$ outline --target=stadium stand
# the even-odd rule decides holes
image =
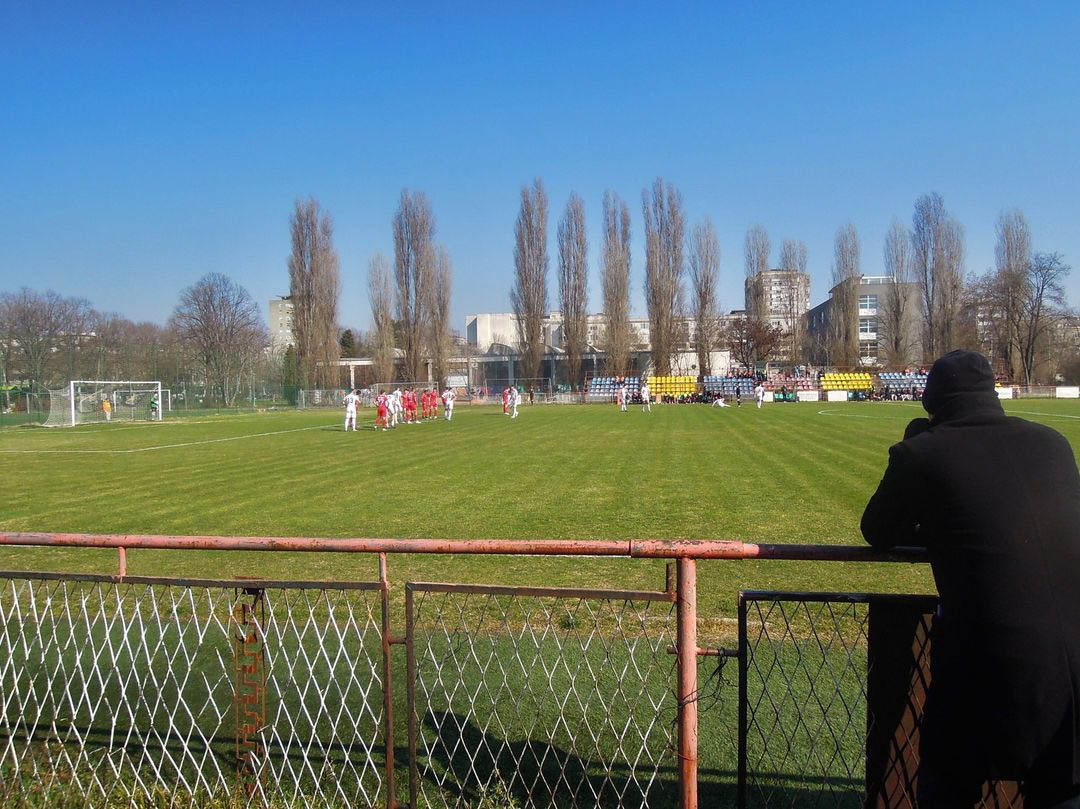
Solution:
[[[826,391],[834,390],[855,391],[871,391],[875,388],[870,373],[850,372],[831,372],[824,374],[821,380],[821,388]]]
[[[706,394],[714,395],[719,394],[725,397],[735,396],[736,390],[740,390],[743,395],[749,398],[753,396],[754,380],[748,377],[741,377],[710,375],[706,375],[703,380],[703,389]]]
[[[817,381],[807,376],[801,376],[797,377],[792,374],[776,371],[769,371],[768,376],[764,384],[765,390],[775,392],[785,388],[789,391],[808,390],[817,389],[818,385]]]
[[[878,376],[882,386],[888,385],[891,388],[909,388],[914,387],[920,389],[925,388],[927,377],[925,373],[882,372]]]
[[[587,388],[587,393],[590,398],[614,399],[622,382],[625,381],[629,393],[632,398],[640,395],[641,381],[640,377],[625,377],[621,378],[613,376],[609,377],[594,377],[589,380]]]
[[[696,393],[696,377],[688,376],[654,376],[649,379],[650,391],[654,396],[672,396],[691,395]]]

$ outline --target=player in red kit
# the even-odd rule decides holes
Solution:
[[[504,389],[502,396],[503,396],[503,414],[508,416],[509,410],[510,388],[508,387]]]
[[[380,393],[376,398],[377,413],[375,423],[375,428],[377,431],[381,422],[384,432],[387,428],[388,422],[388,398],[385,393]]]
[[[415,390],[410,390],[408,393],[408,397],[406,407],[406,420],[410,423],[417,423],[417,394]]]

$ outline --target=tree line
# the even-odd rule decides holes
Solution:
[[[439,243],[432,205],[423,192],[403,189],[391,221],[393,259],[376,252],[368,262],[367,281],[372,320],[370,332],[343,331],[339,324],[340,267],[332,218],[315,199],[296,200],[290,219],[289,297],[293,307],[293,343],[284,357],[268,354],[269,336],[258,305],[241,285],[221,273],[209,273],[181,292],[173,312],[164,327],[100,312],[84,299],[25,289],[0,294],[0,383],[22,379],[41,389],[75,378],[161,379],[170,385],[203,385],[216,399],[232,405],[245,381],[280,382],[301,387],[340,387],[340,356],[371,356],[374,381],[446,382],[453,345],[450,319],[453,267],[448,251]],[[1059,253],[1035,250],[1023,211],[1007,210],[998,218],[995,266],[978,275],[965,273],[965,234],[937,192],[916,199],[910,227],[895,219],[881,248],[884,274],[893,279],[878,302],[876,325],[879,361],[892,368],[925,363],[954,347],[976,348],[992,357],[1000,373],[1025,385],[1048,381],[1053,374],[1080,374],[1073,315],[1066,302],[1064,282],[1070,270]],[[670,375],[677,352],[694,350],[700,375],[710,373],[712,352],[725,349],[742,366],[774,358],[847,367],[860,365],[859,283],[863,274],[860,236],[852,223],[836,231],[830,275],[832,308],[827,335],[811,336],[795,286],[789,285],[780,301],[765,285],[773,251],[768,231],[757,223],[746,230],[743,248],[746,317],[721,319],[718,301],[721,250],[715,227],[708,217],[688,226],[682,193],[659,177],[640,194],[645,248],[643,290],[648,318],[652,373]],[[514,227],[513,276],[510,293],[523,378],[537,378],[546,349],[543,326],[549,309],[548,196],[540,178],[522,188]],[[603,193],[599,278],[604,326],[597,339],[610,374],[627,374],[642,340],[631,330],[631,216],[628,204],[611,190]],[[561,339],[571,382],[581,382],[583,356],[589,347],[588,317],[589,271],[584,200],[572,192],[556,225],[557,300],[562,320]],[[806,274],[809,253],[804,242],[787,238],[780,246],[777,268],[788,273]],[[790,328],[774,326],[778,315]]]
[[[881,254],[887,282],[872,319],[878,345],[874,362],[892,368],[924,364],[954,348],[974,348],[992,357],[1001,375],[1027,385],[1050,381],[1056,374],[1080,377],[1080,358],[1075,315],[1067,306],[1063,283],[1070,270],[1059,253],[1033,251],[1027,222],[1021,210],[1003,211],[997,225],[996,266],[979,275],[965,273],[965,229],[948,211],[940,194],[929,192],[915,201],[910,228],[895,219],[886,235]],[[658,177],[640,197],[645,243],[643,290],[650,332],[650,360],[653,374],[670,375],[675,354],[690,349],[696,353],[698,374],[710,374],[712,353],[726,348],[735,362],[748,368],[771,359],[849,367],[865,365],[860,338],[860,283],[863,276],[861,240],[851,222],[839,227],[834,238],[828,330],[811,336],[806,314],[805,289],[793,284],[768,287],[772,248],[768,231],[758,223],[747,228],[743,244],[745,316],[721,318],[717,297],[721,252],[715,227],[708,217],[688,228],[683,197],[675,186]],[[510,297],[518,328],[517,340],[524,377],[538,377],[545,350],[543,326],[548,310],[548,198],[541,178],[522,188],[514,235],[514,274]],[[606,353],[606,372],[619,376],[632,371],[632,351],[641,347],[630,327],[631,218],[626,202],[609,190],[602,198],[602,244],[599,254],[604,329],[596,346]],[[581,355],[586,350],[588,277],[584,204],[572,191],[556,230],[558,297],[565,354],[571,383],[580,383]],[[784,239],[775,268],[787,274],[806,275],[809,254],[804,241]]]

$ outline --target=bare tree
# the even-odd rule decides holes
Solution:
[[[66,298],[52,291],[41,293],[24,287],[14,293],[0,293],[0,338],[5,344],[13,369],[10,373],[27,379],[35,386],[45,386],[53,380],[49,374],[58,353],[66,341],[76,338],[86,325],[80,313],[89,306],[82,299]],[[68,379],[75,378],[69,374]]]
[[[720,249],[715,227],[707,217],[693,228],[689,258],[689,272],[693,293],[692,313],[695,321],[695,344],[697,352],[699,375],[711,374],[711,353],[718,341],[717,291],[720,259]]]
[[[432,303],[431,298],[436,259],[434,246],[435,222],[428,199],[423,192],[410,193],[407,189],[402,189],[398,208],[393,218],[395,301],[397,319],[400,332],[405,380],[412,382],[421,381],[428,317]]]
[[[393,313],[393,288],[388,261],[384,255],[377,253],[370,259],[368,271],[368,287],[373,323],[372,335],[374,372],[377,382],[390,382],[394,381],[395,361],[395,347]]]
[[[769,268],[771,246],[768,234],[762,225],[753,225],[747,231],[744,242],[745,282],[745,306],[747,318],[753,320],[765,320],[767,313],[764,283],[764,274]]]
[[[1032,385],[1036,377],[1038,350],[1047,340],[1054,325],[1061,318],[1065,304],[1064,280],[1072,269],[1063,263],[1061,254],[1055,253],[1036,253],[1030,261],[1021,301],[1017,346],[1020,358],[1025,385]]]
[[[321,211],[318,201],[310,198],[306,201],[296,200],[290,224],[292,248],[288,264],[290,280],[290,295],[294,308],[294,331],[296,338],[296,351],[302,385],[313,384],[317,387],[336,386],[339,372],[335,362],[341,357],[337,336],[337,309],[340,286],[338,257],[333,245],[333,224],[330,215]]]
[[[627,205],[615,194],[609,191],[604,193],[603,206],[604,228],[604,242],[602,258],[602,272],[603,302],[606,325],[604,339],[604,347],[607,353],[608,372],[618,376],[626,374],[629,369],[629,357],[631,342],[629,297],[630,289],[630,217]]]
[[[964,290],[965,247],[963,226],[956,220],[950,216],[942,223],[939,277],[936,286],[939,292],[939,310],[937,318],[940,325],[939,350],[944,353],[960,347],[959,329]]]
[[[804,286],[796,279],[806,274],[808,251],[804,242],[796,240],[785,240],[781,246],[780,269],[789,275],[782,304],[788,331],[789,358],[793,363],[802,360],[803,350],[802,338],[805,327],[804,319],[807,303],[802,299]]]
[[[587,247],[583,201],[576,193],[572,193],[557,231],[559,255],[559,294],[570,385],[575,388],[580,383],[582,356],[586,347],[588,314],[587,309],[588,284]]]
[[[955,338],[953,334],[960,308],[963,283],[964,243],[962,226],[949,215],[939,194],[932,193],[920,197],[916,202],[913,216],[912,247],[915,281],[919,285],[923,324],[923,351],[925,360],[930,361],[954,347]]]
[[[521,190],[521,203],[515,227],[515,248],[514,252],[515,282],[511,291],[511,300],[517,323],[518,337],[525,379],[537,378],[544,351],[543,322],[548,306],[547,277],[548,269],[547,236],[547,199],[542,180],[536,178],[531,189],[525,186]]]
[[[219,393],[226,406],[234,403],[241,383],[268,342],[268,335],[260,315],[260,309],[245,288],[218,272],[205,275],[194,285],[184,290],[170,320],[180,337],[193,348],[203,368],[208,382]]]
[[[445,247],[440,245],[437,249],[434,276],[432,282],[431,311],[430,315],[431,327],[430,341],[432,352],[433,376],[441,388],[446,382],[449,372],[449,362],[451,346],[450,316],[452,288],[452,276],[453,270],[451,258]]]
[[[685,228],[682,194],[671,184],[665,184],[661,177],[654,181],[651,194],[645,189],[642,194],[646,249],[645,297],[649,317],[653,373],[663,376],[670,374],[672,361],[678,339],[679,321],[682,311],[682,278],[684,271],[684,240]]]
[[[1019,377],[1023,370],[1018,348],[1028,276],[1031,265],[1031,244],[1028,224],[1022,211],[1017,209],[1000,214],[997,224],[996,272],[990,280],[980,285],[984,293],[985,321],[989,330],[987,351],[1011,379]]]
[[[879,303],[878,331],[879,341],[886,364],[895,368],[905,367],[910,360],[913,347],[910,343],[912,308],[910,293],[913,276],[913,262],[911,246],[911,235],[903,224],[894,220],[886,236],[883,251],[884,268],[891,279]]]
[[[754,320],[747,317],[734,320],[730,326],[727,334],[728,344],[731,355],[740,365],[749,370],[755,367],[756,362],[769,360],[783,341],[784,334],[782,329],[760,320]]]
[[[831,343],[830,355],[834,363],[844,366],[856,366],[859,362],[858,325],[858,286],[861,275],[860,262],[860,244],[856,228],[851,222],[838,229],[834,241],[834,262],[832,268],[832,311],[830,319]]]

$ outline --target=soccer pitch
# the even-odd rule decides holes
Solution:
[[[473,538],[714,538],[776,543],[860,544],[859,517],[885,466],[888,448],[922,409],[915,403],[802,403],[721,409],[698,405],[654,405],[652,413],[601,405],[527,405],[513,422],[498,407],[458,406],[451,424],[441,419],[385,432],[372,430],[373,411],[360,411],[361,430],[344,434],[340,412],[312,411],[183,418],[152,424],[114,424],[50,430],[23,428],[0,431],[5,474],[0,482],[0,529],[116,533]],[[391,557],[392,579],[656,588],[663,582],[662,564],[642,560],[407,556]],[[739,587],[777,589],[933,591],[924,566],[714,561],[702,567],[701,598],[728,609]],[[136,551],[128,555],[130,574],[326,579],[373,578],[374,560],[330,554]],[[0,568],[115,572],[115,552],[8,547],[0,550]],[[1009,413],[1048,424],[1080,445],[1080,402],[1021,399],[1004,403]]]

